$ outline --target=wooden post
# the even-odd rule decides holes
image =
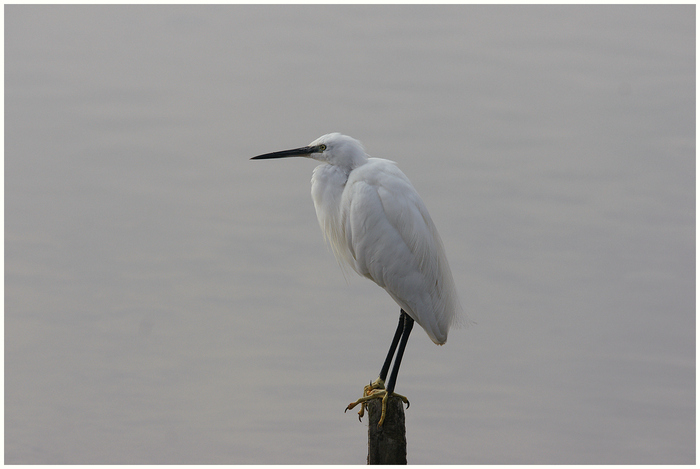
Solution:
[[[388,400],[385,420],[381,428],[376,427],[381,417],[381,399],[375,399],[367,402],[369,419],[368,438],[368,451],[367,464],[407,464],[406,436],[404,406],[400,398],[392,396]]]

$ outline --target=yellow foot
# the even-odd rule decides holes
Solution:
[[[374,399],[382,399],[382,413],[378,425],[380,428],[385,420],[387,403],[389,395],[398,397],[405,403],[407,404],[407,409],[410,405],[408,399],[404,396],[394,393],[389,394],[385,389],[384,381],[378,378],[378,379],[363,388],[363,397],[348,405],[345,411],[352,409],[359,404],[360,405],[360,409],[358,413],[360,421],[364,415],[364,412],[368,401]]]
[[[376,391],[385,389],[384,380],[378,378],[373,382],[368,385],[364,386],[363,391],[363,398],[368,397]],[[366,401],[363,401],[358,414],[360,422],[364,414],[365,410],[367,406]],[[345,410],[352,409],[352,408],[360,402],[358,401],[350,404]]]

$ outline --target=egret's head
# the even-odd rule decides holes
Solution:
[[[329,164],[353,168],[366,161],[367,156],[360,142],[348,136],[337,133],[331,133],[320,137],[304,147],[260,155],[250,159],[266,159],[299,156],[311,158]]]
[[[351,137],[337,133],[332,133],[319,137],[308,146],[318,148],[321,152],[310,155],[314,159],[332,164],[338,164],[343,165],[358,158],[366,158],[365,150],[359,141]]]

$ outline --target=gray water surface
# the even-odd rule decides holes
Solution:
[[[437,348],[419,327],[410,339],[396,389],[412,401],[406,413],[409,463],[695,463],[695,6],[73,6],[9,5],[5,7],[5,463],[365,463],[367,428],[345,409],[377,375],[398,319],[398,308],[383,290],[353,274],[345,280],[320,232],[309,193],[312,160],[249,161],[252,155],[304,145],[327,132],[340,131],[361,140],[371,155],[396,161],[423,197],[442,236],[464,308],[475,325],[451,331],[447,345]]]

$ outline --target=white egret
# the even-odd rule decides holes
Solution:
[[[359,141],[338,133],[323,135],[305,147],[259,155],[251,159],[267,159],[300,156],[314,159],[323,163],[314,169],[311,192],[320,226],[340,265],[348,266],[386,290],[401,308],[399,322],[387,356],[377,380],[365,387],[362,398],[348,405],[346,411],[360,404],[359,417],[363,417],[365,404],[369,399],[382,399],[382,413],[379,426],[384,422],[387,400],[390,395],[398,396],[408,405],[408,399],[394,392],[398,372],[406,344],[414,322],[418,323],[437,345],[446,343],[449,327],[459,321],[461,310],[454,283],[441,240],[424,203],[406,176],[392,161],[369,157]],[[396,356],[388,385],[384,385],[395,351]]]

